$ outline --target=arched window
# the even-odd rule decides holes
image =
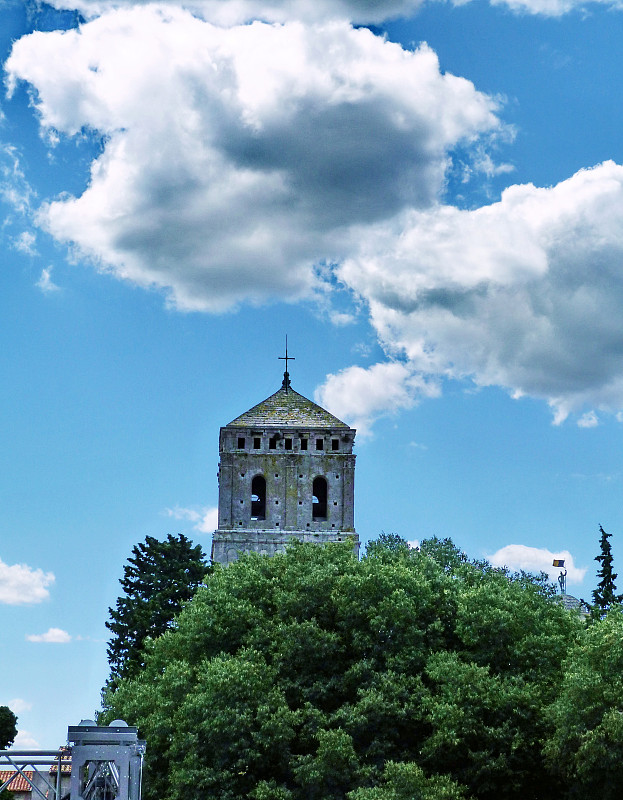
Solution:
[[[314,520],[323,519],[327,519],[327,480],[323,477],[316,477],[313,482],[313,499],[312,516]]]
[[[251,520],[264,520],[266,517],[266,483],[265,479],[262,475],[258,475],[253,478],[251,488]]]

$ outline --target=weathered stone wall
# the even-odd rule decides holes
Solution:
[[[336,439],[344,449],[340,451],[300,451],[300,438],[312,439],[307,431],[303,437],[294,435],[284,436],[277,440],[275,449],[260,449],[253,451],[246,448],[231,447],[232,441],[272,437],[246,437],[234,430],[224,432],[226,451],[222,451],[219,469],[219,531],[239,528],[326,531],[333,530],[354,531],[354,477],[355,457],[352,453],[352,442],[343,442],[336,436],[313,432],[313,441],[320,437],[330,445]],[[253,477],[261,475],[266,479],[266,519],[254,521],[251,514],[251,488]],[[327,483],[327,514],[325,519],[314,519],[312,511],[313,481],[318,476],[324,477]],[[286,438],[292,439],[292,450],[286,451],[283,444]]]
[[[233,559],[227,553],[236,547],[272,555],[292,536],[318,542],[333,540],[316,534],[334,534],[341,541],[345,534],[354,534],[354,484],[355,456],[352,451],[356,431],[345,426],[337,429],[291,428],[287,427],[252,429],[234,426],[221,428],[219,478],[219,520],[212,555],[213,560],[225,563]],[[266,499],[265,518],[257,519],[252,516],[252,481],[259,474],[266,480]],[[326,479],[326,516],[313,518],[313,483],[318,476]],[[252,531],[258,531],[255,543]],[[270,539],[281,532],[285,535]]]
[[[291,388],[289,376],[285,371],[281,389],[220,429],[219,510],[218,529],[213,536],[212,561],[226,564],[236,559],[239,552],[251,551],[269,555],[281,552],[291,538],[319,543],[352,540],[354,550],[358,553],[359,544],[354,525],[354,482],[355,456],[352,452],[356,431]]]
[[[227,564],[236,560],[243,553],[256,552],[262,555],[272,556],[285,552],[286,545],[294,539],[300,541],[318,544],[324,544],[328,542],[352,542],[353,552],[357,556],[359,552],[359,540],[356,533],[303,532],[299,531],[277,532],[273,530],[247,530],[242,529],[233,532],[217,531],[213,534],[212,559],[215,563]]]

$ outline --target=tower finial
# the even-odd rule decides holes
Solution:
[[[285,357],[278,357],[279,360],[285,360],[285,368],[283,380],[282,384],[282,388],[287,392],[291,387],[288,369],[288,360],[295,360],[295,357],[288,357],[287,335],[286,333],[285,342]]]

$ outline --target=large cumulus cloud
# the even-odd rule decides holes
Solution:
[[[449,149],[500,129],[495,102],[464,79],[441,73],[436,55],[424,45],[412,53],[365,30],[337,22],[320,26],[255,24],[224,29],[202,21],[180,9],[136,8],[105,15],[73,31],[30,34],[17,42],[6,65],[10,89],[21,79],[36,89],[36,103],[43,127],[73,136],[88,127],[106,136],[104,151],[93,164],[90,184],[81,196],[60,198],[41,208],[39,220],[57,239],[70,243],[101,266],[137,284],[164,288],[178,308],[220,310],[241,300],[260,301],[275,297],[294,299],[314,290],[314,264],[344,258],[347,228],[384,221],[409,208],[428,208],[442,190]]]
[[[612,412],[623,408],[623,328],[620,311],[623,301],[623,166],[610,162],[582,171],[553,187],[511,186],[497,203],[471,211],[444,206],[422,211],[411,210],[388,222],[357,230],[358,253],[341,264],[340,277],[368,303],[371,319],[388,353],[404,358],[403,370],[394,374],[393,395],[407,388],[413,375],[469,379],[479,386],[495,385],[506,387],[515,397],[524,394],[545,399],[552,406],[558,423],[570,413],[590,406]],[[348,372],[329,378],[322,396],[331,396],[333,382],[340,381],[343,405],[349,395],[353,398],[351,416],[362,416],[356,385]]]
[[[364,24],[381,22],[385,20],[412,15],[423,4],[424,0],[50,0],[51,4],[60,9],[77,9],[88,18],[97,16],[108,11],[131,6],[152,4],[163,5],[177,5],[185,8],[207,20],[222,25],[230,25],[258,19],[269,21],[303,20],[308,22],[331,19],[345,19]],[[578,9],[583,10],[588,6],[600,4],[619,10],[623,7],[622,0],[541,0],[490,0],[491,4],[505,6],[515,12],[557,17]],[[453,0],[453,5],[461,5],[470,0]]]
[[[591,409],[617,411],[623,408],[623,331],[619,310],[623,302],[623,167],[610,162],[579,173],[553,187],[510,186],[495,204],[469,211],[439,204],[452,151],[459,144],[482,162],[482,140],[503,131],[495,102],[464,79],[441,73],[436,55],[425,45],[412,52],[342,21],[311,25],[298,22],[217,27],[175,7],[142,6],[110,12],[72,31],[34,33],[16,42],[7,65],[9,91],[20,80],[30,83],[44,130],[72,137],[88,127],[104,136],[103,152],[93,164],[89,185],[80,196],[62,196],[39,208],[38,222],[100,267],[138,285],[162,288],[177,308],[218,311],[239,303],[310,296],[333,264],[339,279],[363,301],[390,361],[365,370],[356,366],[329,377],[317,395],[325,405],[368,430],[377,415],[414,404],[421,393],[437,393],[441,378],[468,379],[478,386],[499,385],[515,396],[526,394],[548,401],[558,422],[578,410],[585,427],[599,421]]]
[[[221,25],[229,26],[254,20],[277,22],[300,20],[309,22],[333,19],[344,19],[359,23],[374,23],[401,16],[408,16],[422,4],[423,0],[51,0],[51,4],[60,9],[78,9],[89,19],[109,11],[131,6],[154,5],[183,7],[206,20]],[[540,0],[540,2],[571,2],[571,0]]]

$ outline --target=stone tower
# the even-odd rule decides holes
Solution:
[[[352,540],[354,549],[358,554],[359,542],[354,527],[354,480],[355,456],[352,452],[356,431],[292,389],[286,367],[282,386],[278,391],[220,429],[220,442],[218,530],[214,532],[211,557],[214,562],[224,564],[235,561],[240,553],[250,551],[271,556],[282,551],[291,538],[314,543]]]

